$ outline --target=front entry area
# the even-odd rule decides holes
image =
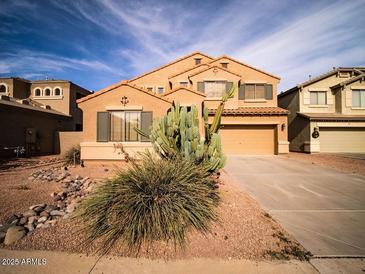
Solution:
[[[275,148],[276,146],[276,137],[275,130],[276,126],[272,125],[224,125],[220,130],[223,152],[227,154],[239,154],[262,155],[272,155],[277,153]]]

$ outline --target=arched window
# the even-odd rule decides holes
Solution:
[[[41,96],[41,89],[40,88],[36,88],[34,91],[34,95],[37,96]]]
[[[0,93],[6,93],[7,92],[7,88],[6,84],[1,83],[0,86]]]
[[[61,96],[61,88],[57,87],[55,88],[54,89],[54,96]]]
[[[44,95],[47,96],[51,96],[51,89],[49,88],[45,88],[44,91]]]

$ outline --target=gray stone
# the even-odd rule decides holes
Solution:
[[[23,213],[24,218],[25,217],[37,216],[36,215],[38,214],[33,210],[29,210]]]
[[[54,210],[50,212],[50,215],[53,216],[61,216],[65,215],[65,212],[58,210]]]
[[[55,219],[51,220],[48,220],[44,223],[54,226],[56,224],[57,220]]]
[[[37,216],[32,216],[28,218],[28,224],[36,223],[34,222],[37,221],[39,217]]]
[[[28,219],[28,217],[23,217],[19,220],[18,225],[25,225],[27,223]]]
[[[0,243],[3,243],[4,239],[5,239],[6,233],[4,232],[0,232]]]
[[[57,209],[57,207],[53,205],[47,205],[45,209],[45,211],[49,212],[48,213],[56,209]]]
[[[26,230],[21,226],[13,226],[8,229],[5,237],[4,242],[5,245],[9,245],[22,238],[26,235]]]
[[[44,217],[48,217],[49,216],[49,212],[45,211],[42,211],[39,215],[39,216]]]
[[[45,216],[42,217],[38,219],[38,223],[45,223],[43,222],[47,221],[48,218]]]
[[[37,228],[42,228],[44,224],[42,223],[38,223],[40,224],[37,224],[36,228],[39,229]]]
[[[84,178],[82,176],[78,175],[76,175],[75,179],[78,180],[82,180]]]
[[[35,229],[35,225],[33,223],[29,223],[25,225],[24,224],[24,228],[25,228],[30,232],[34,230]]]
[[[47,205],[44,203],[39,204],[33,205],[29,207],[30,210],[34,210],[34,208],[38,207],[42,207],[43,208]]]

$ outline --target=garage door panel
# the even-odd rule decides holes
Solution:
[[[256,125],[258,126],[228,125],[224,125],[224,127],[220,129],[220,133],[222,141],[222,145],[224,153],[229,154],[250,154],[254,155],[267,154],[275,154],[275,130],[274,126]]]
[[[330,127],[326,128],[321,126],[320,131],[320,152],[340,152],[365,153],[365,128],[342,128]]]

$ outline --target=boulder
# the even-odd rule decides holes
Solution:
[[[5,245],[9,245],[22,238],[26,235],[26,231],[24,227],[20,226],[11,226],[7,231],[4,241],[4,242]]]
[[[0,232],[0,244],[3,243],[5,238],[6,234],[5,232]]]
[[[42,223],[46,222],[48,218],[46,216],[42,216],[44,217],[40,217],[38,220],[38,223]]]
[[[37,216],[36,215],[38,214],[33,210],[29,210],[23,213],[24,218],[25,217]]]
[[[20,219],[18,223],[18,225],[25,225],[28,221],[28,217],[24,217],[20,218]]]
[[[78,180],[82,180],[84,178],[82,176],[78,175],[76,175],[75,179]]]
[[[28,218],[28,224],[32,224],[36,222],[39,218],[38,216],[32,216]]]
[[[35,225],[33,223],[29,223],[25,225],[24,228],[25,228],[30,232],[31,232],[35,229]]]
[[[45,211],[42,211],[39,215],[39,216],[44,217],[48,217],[49,216],[49,212]]]
[[[40,207],[44,208],[46,205],[45,203],[43,203],[39,204],[33,205],[29,207],[30,210],[34,210],[35,208]]]
[[[54,210],[58,208],[57,207],[53,205],[47,205],[45,209],[44,210],[49,213]]]
[[[61,216],[65,215],[65,212],[58,210],[54,210],[50,212],[50,215],[53,216]]]

